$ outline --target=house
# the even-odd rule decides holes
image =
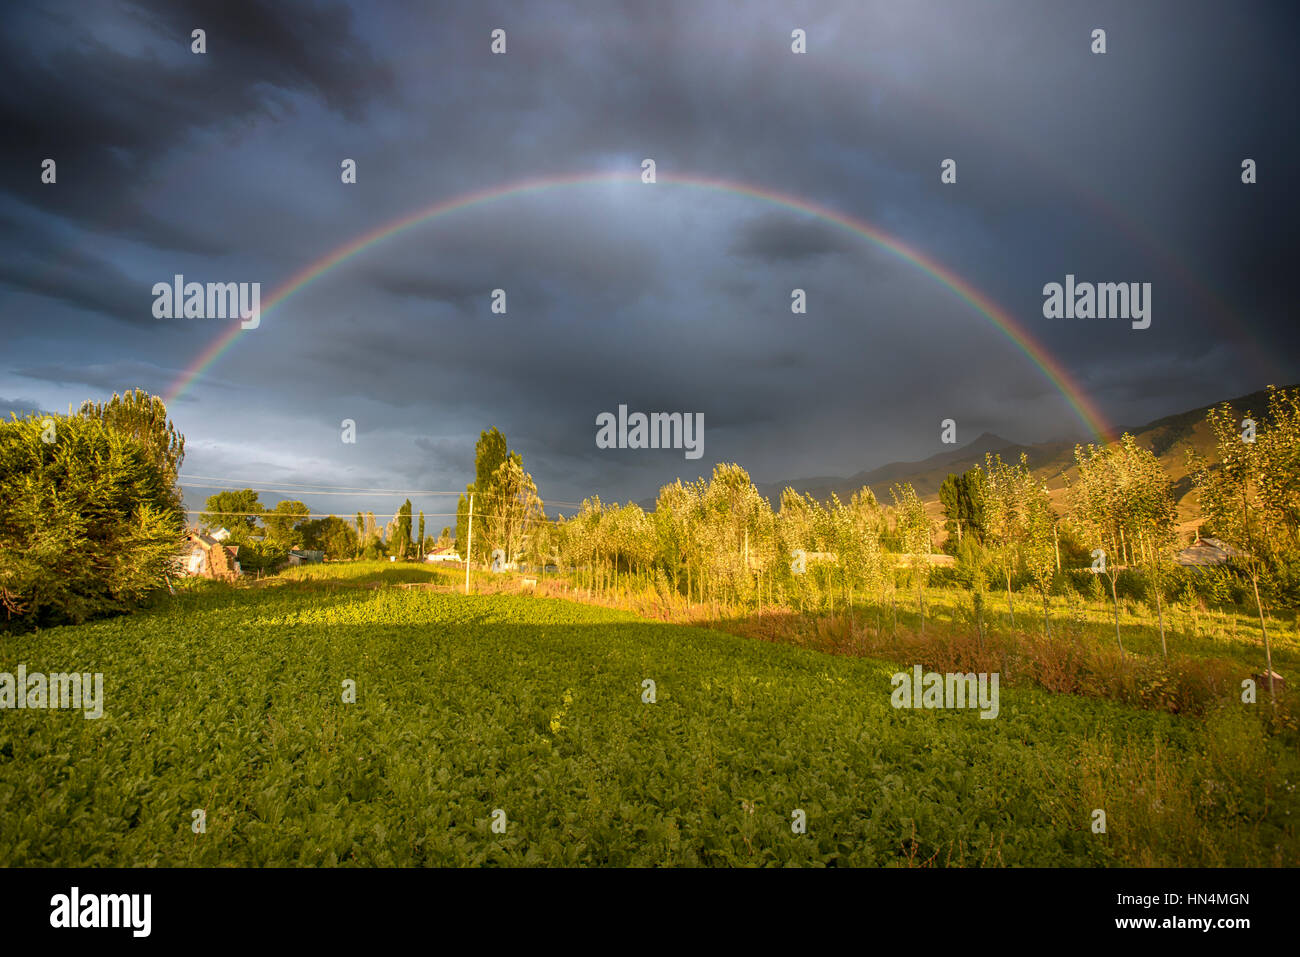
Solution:
[[[1274,694],[1281,694],[1285,689],[1286,683],[1284,678],[1279,674],[1273,671],[1266,671],[1251,676],[1256,685],[1257,689],[1266,690],[1270,689],[1270,677],[1272,681],[1272,690]]]
[[[290,566],[321,563],[325,560],[323,551],[309,550],[295,548],[290,550],[287,561]]]
[[[955,556],[939,553],[924,554],[920,553],[899,553],[896,563],[896,568],[911,568],[922,562],[934,568],[955,568],[957,563]]]
[[[425,562],[462,562],[461,558],[452,546],[444,546],[442,547],[437,547],[428,552],[425,557]]]
[[[186,536],[187,545],[181,561],[181,575],[194,576],[226,581],[232,581],[239,577],[241,573],[237,560],[238,546],[227,546],[213,536],[196,532]]]
[[[1236,549],[1214,538],[1202,538],[1198,537],[1194,543],[1177,554],[1175,560],[1178,565],[1187,566],[1208,566],[1225,564],[1239,554]]]

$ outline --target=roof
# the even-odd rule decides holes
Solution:
[[[215,547],[220,546],[233,555],[237,555],[240,547],[236,545],[225,545],[222,540],[215,539],[209,535],[201,533],[190,533],[185,538],[192,544],[201,546],[206,550],[210,550]]]
[[[1238,555],[1238,551],[1225,543],[1213,538],[1201,538],[1197,543],[1184,549],[1177,554],[1176,559],[1177,564],[1185,566],[1196,566],[1224,564]]]

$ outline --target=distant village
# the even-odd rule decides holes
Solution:
[[[192,529],[186,534],[186,546],[181,558],[178,573],[181,577],[197,577],[232,582],[243,574],[238,558],[240,545],[228,543],[232,534],[224,527],[212,531]],[[296,546],[288,551],[287,566],[324,563],[325,559],[324,551],[306,549]],[[462,559],[453,546],[437,546],[427,551],[420,560],[430,563],[461,563]],[[390,561],[397,561],[396,556],[391,556]]]
[[[191,528],[186,537],[186,547],[178,574],[182,577],[197,577],[232,582],[243,575],[238,558],[239,545],[227,544],[232,534],[223,527],[209,532]],[[1186,567],[1207,567],[1227,564],[1238,552],[1218,539],[1198,536],[1193,543],[1176,554],[1174,563]],[[452,545],[430,547],[418,560],[427,563],[463,563],[463,558]],[[324,551],[306,549],[296,546],[288,551],[287,567],[325,563]],[[924,556],[925,561],[936,567],[955,567],[956,559],[950,555],[936,553]],[[837,564],[835,553],[811,552],[804,555],[808,563]],[[902,553],[898,558],[898,567],[909,567],[915,557]],[[388,556],[391,563],[398,560],[396,556]],[[511,571],[519,566],[510,563]]]

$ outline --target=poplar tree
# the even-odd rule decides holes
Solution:
[[[1288,554],[1293,556],[1300,545],[1300,390],[1280,390],[1270,387],[1267,420],[1248,429],[1246,422],[1255,422],[1249,409],[1240,421],[1228,403],[1211,409],[1207,417],[1215,442],[1217,467],[1193,457],[1197,468],[1194,479],[1208,527],[1235,550],[1233,561],[1250,579],[1261,630],[1271,700],[1275,698],[1270,640],[1263,611],[1260,590],[1261,578],[1280,566]]]
[[[986,454],[983,485],[984,520],[985,538],[994,564],[1000,571],[1005,581],[1011,626],[1015,626],[1013,595],[1013,580],[1023,560],[1023,550],[1029,535],[1027,504],[1028,500],[1027,490],[1034,481],[1028,466],[1027,456],[1022,452],[1018,464],[1006,464],[999,455]]]
[[[1175,511],[1169,481],[1153,452],[1138,445],[1133,435],[1125,433],[1117,443],[1107,446],[1076,446],[1077,480],[1069,486],[1071,512],[1095,558],[1097,571],[1108,579],[1112,595],[1117,643],[1123,652],[1119,621],[1117,582],[1121,569],[1131,564],[1148,567],[1156,576],[1157,604],[1160,611],[1163,643],[1163,613],[1159,595],[1160,573],[1157,568],[1172,545]],[[1158,561],[1148,562],[1146,556],[1154,552]]]
[[[930,568],[929,555],[932,531],[930,519],[913,486],[909,482],[891,487],[891,496],[894,501],[897,533],[902,545],[909,555],[909,562],[917,592],[922,635],[925,629],[925,612],[923,588],[928,579]]]

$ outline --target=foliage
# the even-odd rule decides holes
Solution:
[[[542,504],[532,477],[524,471],[518,457],[514,456],[503,461],[491,475],[489,485],[491,492],[485,495],[482,502],[476,502],[477,514],[481,520],[479,532],[482,538],[484,552],[490,555],[495,549],[502,549],[508,562],[518,562],[523,556],[528,536],[539,521],[543,519]]]
[[[292,500],[281,500],[273,509],[262,512],[266,541],[289,549],[300,544],[300,526],[310,513],[309,509],[302,501]]]
[[[1283,592],[1300,548],[1300,420],[1300,390],[1278,390],[1270,387],[1268,417],[1253,434],[1241,425],[1254,421],[1249,410],[1240,426],[1228,404],[1211,409],[1208,419],[1215,440],[1217,463],[1213,468],[1203,460],[1193,460],[1195,480],[1206,520],[1218,536],[1235,549],[1234,563],[1245,571],[1250,580],[1260,624],[1270,688],[1273,692],[1271,642],[1265,626],[1264,607],[1259,588],[1261,579]]]
[[[265,510],[256,491],[249,489],[239,490],[225,490],[208,497],[206,501],[206,510],[199,515],[200,526],[211,531],[225,527],[230,533],[229,543],[238,544],[247,540],[255,528],[257,519]]]
[[[392,534],[389,539],[388,546],[389,553],[401,559],[408,557],[412,546],[412,504],[407,498],[396,514]]]
[[[375,560],[387,557],[388,553],[386,545],[380,536],[372,533],[360,544],[360,553],[361,557],[367,560]]]
[[[1168,478],[1155,455],[1126,433],[1116,445],[1076,447],[1075,454],[1079,478],[1069,489],[1075,523],[1099,560],[1098,571],[1108,579],[1116,606],[1116,637],[1122,651],[1118,622],[1118,576],[1125,567],[1146,565],[1159,595],[1164,569],[1172,558],[1176,511]]]
[[[103,719],[15,710],[0,723],[0,866],[967,866],[1282,865],[1296,860],[1300,751],[1240,709],[1193,720],[1082,697],[1004,686],[997,721],[966,711],[893,710],[889,664],[741,638],[711,630],[642,622],[626,614],[567,602],[509,595],[477,596],[355,584],[436,576],[424,568],[345,564],[293,569],[298,579],[255,589],[207,583],[138,616],[53,631],[0,644],[0,670],[58,671],[80,662],[107,675]],[[1091,810],[1108,808],[1110,835],[1088,833]],[[189,830],[194,808],[206,809],[206,834]],[[791,811],[806,811],[807,834],[792,833]],[[656,704],[640,699],[645,678],[657,682]],[[342,703],[342,681],[356,681],[357,702]],[[507,831],[492,833],[492,812],[505,810]]]
[[[949,474],[939,488],[939,500],[945,516],[945,528],[948,534],[947,545],[954,552],[967,535],[972,535],[981,541],[984,533],[984,492],[983,473],[976,467],[960,474]]]
[[[181,547],[183,528],[175,489],[154,452],[99,415],[29,417],[0,423],[0,600],[10,627],[42,626],[66,621],[80,622],[99,615],[126,611],[163,586]]]
[[[319,519],[314,519],[302,522],[298,529],[300,543],[304,549],[322,551],[327,559],[334,561],[351,559],[357,557],[359,546],[356,529],[341,518],[332,515]]]
[[[82,417],[99,420],[116,432],[140,445],[153,465],[160,471],[166,487],[176,490],[175,503],[180,508],[180,498],[177,486],[179,471],[183,462],[185,440],[168,418],[166,407],[162,400],[138,388],[120,396],[115,393],[109,401],[102,403],[85,401],[77,413]]]
[[[983,483],[985,524],[984,537],[993,565],[998,568],[1006,584],[1009,608],[1014,625],[1014,611],[1009,599],[1013,581],[1024,561],[1024,552],[1031,539],[1030,509],[1037,483],[1028,466],[1027,457],[1022,453],[1017,464],[1004,463],[1000,456],[986,455],[985,476]]]
[[[253,575],[274,573],[284,567],[288,560],[290,546],[271,540],[256,540],[248,539],[240,545],[236,556],[242,575]]]
[[[496,485],[501,467],[509,461],[522,468],[522,457],[508,449],[505,437],[496,427],[481,432],[475,451],[475,481],[467,485],[465,494],[459,498],[457,510],[456,539],[458,550],[464,555],[468,546],[469,530],[469,504],[471,495],[474,499],[474,513],[476,518],[482,515],[496,515],[499,510],[499,496],[511,494],[509,489],[503,490]],[[481,530],[475,537],[473,556],[466,555],[467,560],[481,561],[491,554],[492,547],[482,541]]]

